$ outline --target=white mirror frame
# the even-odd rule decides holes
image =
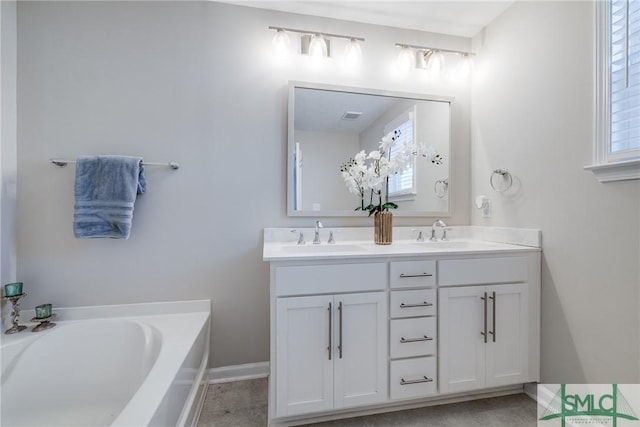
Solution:
[[[293,217],[367,217],[367,212],[351,210],[294,210],[294,186],[293,167],[295,160],[294,152],[295,148],[294,128],[295,108],[295,89],[300,88],[383,96],[412,99],[427,101],[449,102],[449,151],[443,154],[449,161],[448,193],[447,197],[448,205],[448,211],[411,211],[393,210],[394,216],[403,217],[452,217],[452,200],[455,187],[451,149],[451,141],[453,117],[452,116],[454,97],[389,91],[356,87],[350,87],[294,81],[290,81],[288,91],[288,122],[287,127],[288,131],[287,142],[287,215]]]

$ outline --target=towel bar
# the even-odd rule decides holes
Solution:
[[[146,166],[167,166],[176,171],[180,167],[179,163],[173,162],[162,163],[158,162],[143,162],[142,164]],[[60,167],[64,167],[71,163],[76,163],[76,161],[74,160],[54,159],[50,159],[50,162]]]

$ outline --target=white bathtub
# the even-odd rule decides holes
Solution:
[[[22,426],[186,426],[195,424],[206,391],[210,309],[210,301],[195,301],[54,309],[58,315],[56,328],[32,334],[31,329],[2,338],[2,363],[0,424],[5,427]]]

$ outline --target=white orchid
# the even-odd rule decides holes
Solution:
[[[355,210],[368,210],[370,215],[376,212],[386,211],[391,208],[398,208],[397,204],[388,201],[388,195],[385,203],[382,202],[382,193],[386,186],[389,176],[404,171],[413,157],[418,155],[426,158],[436,164],[442,164],[442,157],[436,154],[434,150],[423,145],[419,145],[404,143],[399,152],[393,159],[389,159],[390,148],[400,135],[400,131],[396,130],[384,136],[379,144],[379,149],[366,154],[364,150],[357,153],[354,157],[340,167],[341,174],[350,193],[360,196],[362,205]],[[364,196],[370,191],[370,202],[368,206],[364,206]],[[373,195],[378,195],[378,205],[373,205]]]

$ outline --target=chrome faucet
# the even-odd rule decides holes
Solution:
[[[292,232],[290,233],[294,233],[298,232],[299,234],[299,236],[297,242],[298,245],[303,245],[305,244],[305,240],[304,237],[303,232],[299,232],[298,230],[294,229],[290,231]]]
[[[323,226],[322,224],[319,220],[317,221],[316,221],[314,238],[313,243],[314,244],[319,244],[321,243],[320,238],[320,229],[324,227]]]
[[[436,227],[442,227],[442,228],[446,227],[446,225],[442,220],[438,219],[433,223],[432,228],[432,230],[431,234],[430,241],[437,241],[436,234]],[[443,235],[442,240],[447,240],[446,233],[446,231],[443,231]]]

